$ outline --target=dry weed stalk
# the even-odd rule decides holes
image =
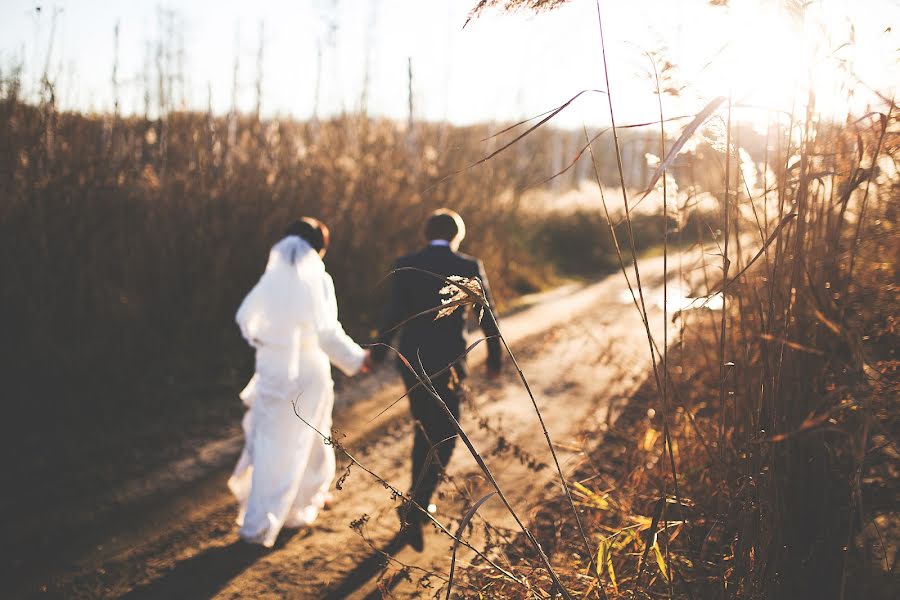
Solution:
[[[850,586],[861,587],[849,574],[860,568],[851,549],[865,528],[876,527],[872,510],[864,511],[866,457],[880,448],[870,440],[874,427],[886,427],[886,413],[877,411],[886,389],[896,389],[896,361],[886,349],[865,344],[875,330],[881,339],[897,339],[893,329],[880,321],[898,300],[896,285],[881,289],[872,283],[897,270],[868,246],[893,255],[897,249],[898,139],[896,103],[884,95],[884,110],[838,124],[814,114],[815,96],[809,94],[805,116],[770,114],[762,173],[774,172],[775,179],[754,190],[747,180],[741,154],[744,129],[731,118],[735,110],[753,110],[724,97],[712,101],[668,148],[662,127],[660,164],[649,187],[675,166],[679,148],[725,105],[722,132],[720,218],[708,226],[722,262],[716,274],[703,273],[706,300],[721,297],[722,313],[707,333],[689,342],[701,350],[696,356],[684,358],[673,376],[666,327],[661,346],[653,338],[633,233],[631,210],[612,104],[613,90],[607,89],[614,152],[617,160],[628,249],[620,248],[617,227],[610,227],[616,258],[646,331],[663,431],[647,438],[651,446],[660,438],[669,471],[651,486],[657,493],[643,540],[617,528],[601,540],[598,576],[587,589],[568,579],[572,592],[591,593],[606,586],[599,580],[613,563],[613,539],[633,539],[639,566],[629,575],[630,593],[692,597],[690,576],[709,577],[699,588],[735,598],[770,597],[774,594],[845,597]],[[687,368],[719,401],[709,406],[679,373]],[[642,583],[649,553],[656,553],[658,576]],[[613,223],[601,185],[600,170],[595,163],[595,174],[608,223]],[[684,348],[690,329],[684,315],[676,347]],[[664,270],[668,273],[669,238],[662,234]],[[584,131],[584,147],[593,156],[594,137]],[[617,594],[623,590],[614,570],[608,573]],[[580,485],[579,499],[598,497]],[[703,330],[703,318],[691,319],[691,327]],[[662,309],[664,322],[669,313],[665,291]],[[821,507],[815,515],[806,509],[813,503]],[[631,270],[622,254],[630,250]],[[668,509],[682,516],[669,521]],[[667,123],[660,106],[660,125]]]

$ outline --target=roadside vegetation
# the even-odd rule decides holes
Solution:
[[[799,101],[806,111],[770,113],[759,187],[750,183],[736,123],[741,107],[727,97],[714,98],[685,128],[658,131],[661,163],[650,183],[665,188],[668,175],[687,188],[696,169],[678,169],[677,151],[715,123],[710,149],[718,156],[719,185],[706,187],[717,199],[719,221],[693,242],[709,248],[699,272],[689,276],[697,302],[690,307],[665,304],[661,314],[645,302],[638,261],[631,267],[626,259],[637,255],[636,223],[617,235],[621,270],[630,280],[632,297],[646,324],[655,317],[669,324],[662,339],[646,338],[654,367],[640,393],[626,404],[612,428],[594,424],[598,439],[569,479],[570,500],[562,493],[537,509],[528,534],[501,549],[517,582],[479,564],[466,572],[466,584],[486,597],[711,598],[895,598],[900,588],[896,571],[900,518],[897,511],[898,428],[897,285],[898,232],[898,105],[886,94],[868,112],[833,121],[815,113],[815,92]],[[619,185],[625,206],[642,198],[629,194],[624,176]],[[669,264],[676,282],[686,275],[677,264]],[[621,158],[621,139],[606,140]],[[663,253],[678,238],[665,235]]]
[[[9,391],[28,400],[10,407],[17,419],[42,419],[43,428],[18,431],[16,443],[41,455],[60,451],[70,458],[101,456],[112,472],[161,459],[195,439],[213,437],[238,422],[242,408],[236,396],[252,370],[252,356],[233,322],[236,307],[263,270],[269,249],[280,237],[286,224],[301,215],[312,215],[328,223],[334,237],[325,263],[335,280],[343,324],[356,340],[368,341],[381,316],[383,280],[395,258],[421,246],[424,216],[439,206],[451,206],[465,217],[470,232],[463,248],[484,259],[500,308],[519,295],[541,290],[572,278],[594,278],[611,270],[612,243],[599,210],[557,204],[560,194],[583,199],[585,178],[591,173],[586,159],[563,171],[582,144],[581,132],[541,129],[481,165],[472,164],[511,141],[511,135],[493,137],[503,126],[461,126],[423,122],[400,123],[356,113],[310,121],[178,111],[154,95],[146,116],[60,112],[52,83],[46,78],[38,95],[23,92],[20,65],[0,72],[0,298],[11,316],[0,342]],[[665,221],[648,211],[638,219],[646,230],[639,245],[658,245]],[[653,143],[646,131],[636,129],[628,135],[636,149]],[[614,156],[602,160],[613,183]],[[35,477],[32,467],[22,464],[23,478]],[[635,167],[635,179],[649,169],[643,162]]]
[[[120,460],[131,460],[167,435],[211,435],[239,418],[239,402],[228,404],[250,371],[250,356],[232,323],[235,307],[262,270],[268,250],[289,220],[306,213],[327,222],[335,236],[326,263],[335,279],[343,320],[356,339],[367,340],[379,317],[379,285],[394,257],[410,250],[426,213],[442,205],[459,210],[469,226],[465,249],[484,258],[499,304],[570,277],[589,278],[619,270],[628,278],[630,298],[642,316],[653,369],[638,395],[619,408],[611,427],[587,423],[596,440],[574,472],[556,464],[550,433],[544,431],[549,453],[533,462],[559,473],[559,492],[529,518],[521,507],[508,507],[520,527],[511,542],[498,535],[438,593],[511,598],[897,598],[898,452],[898,213],[900,140],[896,102],[883,94],[869,112],[839,120],[820,118],[811,93],[805,112],[771,113],[763,135],[740,123],[741,106],[726,96],[713,99],[701,112],[673,124],[661,110],[657,124],[637,129],[618,122],[601,134],[519,125],[459,127],[414,121],[397,123],[355,113],[309,122],[172,110],[163,105],[141,117],[58,112],[49,80],[38,102],[21,98],[20,73],[12,68],[0,80],[0,297],[11,318],[0,351],[16,403],[11,419],[49,415],[45,429],[20,433],[26,448],[76,448],[86,456],[107,444],[131,448]],[[640,278],[640,253],[652,248],[669,258],[677,249],[700,249],[701,264],[689,272],[674,257],[666,266],[670,281],[686,287],[695,303],[651,306]],[[478,505],[444,532],[452,538],[466,531]],[[591,197],[593,205],[561,206],[554,201],[573,194]],[[489,481],[491,460],[468,448]],[[523,406],[538,410],[523,374]],[[662,340],[651,335],[650,319],[666,323]]]

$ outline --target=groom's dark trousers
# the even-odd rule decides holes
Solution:
[[[429,391],[422,385],[415,386],[419,383],[417,378],[407,371],[403,378],[407,390],[412,389],[409,395],[410,411],[414,419],[414,440],[412,456],[412,481],[410,490],[412,498],[420,507],[427,508],[456,444],[458,432],[444,410]],[[432,379],[432,385],[455,419],[459,419],[460,413],[461,389],[459,382],[448,373]],[[415,514],[409,513],[409,518],[415,518]],[[434,446],[434,451],[429,459],[429,454]]]
[[[428,374],[436,391],[456,419],[460,416],[461,382],[469,374],[465,358],[466,342],[464,335],[466,312],[462,307],[450,315],[435,320],[435,313],[414,317],[418,314],[441,305],[441,290],[447,283],[426,273],[402,269],[392,275],[391,295],[379,337],[380,343],[389,344],[399,334],[398,350],[417,371]],[[411,498],[421,507],[427,507],[456,444],[457,430],[440,404],[399,359],[398,366],[408,390],[412,389],[409,399],[415,432],[412,460]],[[429,245],[417,253],[397,259],[395,269],[411,267],[446,277],[457,276],[479,279],[488,301],[492,303],[488,282],[480,261],[442,245]],[[479,325],[487,338],[488,354],[487,363],[489,370],[496,372],[500,370],[501,351],[497,324],[489,311],[485,311]],[[374,361],[379,362],[389,350],[383,346],[377,346],[372,350]],[[428,453],[435,444],[433,458],[428,460]]]

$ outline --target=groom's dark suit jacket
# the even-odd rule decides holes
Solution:
[[[440,290],[447,284],[430,274],[413,271],[397,271],[391,275],[391,294],[378,340],[388,345],[399,332],[400,342],[395,346],[414,367],[419,368],[419,356],[428,374],[436,373],[458,359],[467,350],[464,335],[466,310],[458,309],[451,315],[435,320],[436,313],[425,314],[408,321],[397,330],[396,326],[412,316],[441,305]],[[394,268],[412,267],[447,277],[455,275],[480,279],[489,304],[493,307],[488,282],[480,260],[452,250],[447,246],[429,245],[420,251],[397,260]],[[488,340],[488,367],[499,370],[501,358],[501,347],[498,335],[497,324],[489,311],[485,311],[479,324]],[[456,371],[460,379],[468,375],[465,358],[457,362]],[[388,350],[383,346],[375,346],[372,351],[374,360],[380,361]]]

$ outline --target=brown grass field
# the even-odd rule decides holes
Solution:
[[[7,315],[0,350],[9,405],[4,442],[15,461],[7,513],[32,513],[90,497],[92,483],[139,479],[238,423],[242,407],[234,398],[253,366],[233,321],[235,308],[261,271],[269,248],[289,221],[304,213],[325,220],[334,235],[326,263],[335,280],[343,321],[356,340],[369,340],[380,316],[384,279],[394,258],[418,245],[422,219],[438,206],[452,206],[467,219],[466,250],[483,258],[503,313],[523,295],[616,273],[633,319],[627,348],[643,353],[642,386],[604,400],[609,419],[574,430],[559,411],[565,397],[580,408],[617,378],[607,367],[583,364],[582,379],[555,389],[550,351],[563,333],[581,344],[589,334],[554,324],[526,344],[541,387],[535,395],[523,370],[508,372],[503,401],[516,389],[520,403],[509,413],[536,417],[526,452],[520,429],[506,438],[501,424],[459,431],[485,444],[514,443],[495,452],[471,450],[482,492],[498,494],[482,520],[464,512],[441,523],[448,547],[460,536],[479,540],[479,555],[461,545],[459,563],[437,576],[394,562],[371,574],[385,594],[406,578],[406,597],[823,599],[896,598],[900,594],[898,486],[898,259],[900,255],[900,130],[895,100],[883,96],[867,113],[834,121],[813,113],[772,113],[765,134],[739,121],[741,106],[725,96],[714,100],[694,119],[666,120],[638,128],[614,120],[608,130],[571,131],[533,124],[461,126],[415,121],[400,123],[356,113],[309,121],[169,110],[156,117],[60,112],[48,81],[39,101],[22,97],[20,72],[6,69],[0,78],[0,294]],[[539,470],[552,481],[538,499],[488,467],[512,451],[524,478]],[[581,444],[567,461],[545,418]],[[62,597],[104,595],[93,579],[90,588],[54,590]],[[614,325],[586,316],[594,341]],[[114,596],[136,587],[122,566]],[[485,495],[467,494],[459,505],[468,511]],[[360,500],[340,515],[369,513]],[[660,167],[646,164],[645,153],[660,156]],[[578,207],[560,206],[565,196],[579,199]],[[363,535],[367,518],[353,525]]]

